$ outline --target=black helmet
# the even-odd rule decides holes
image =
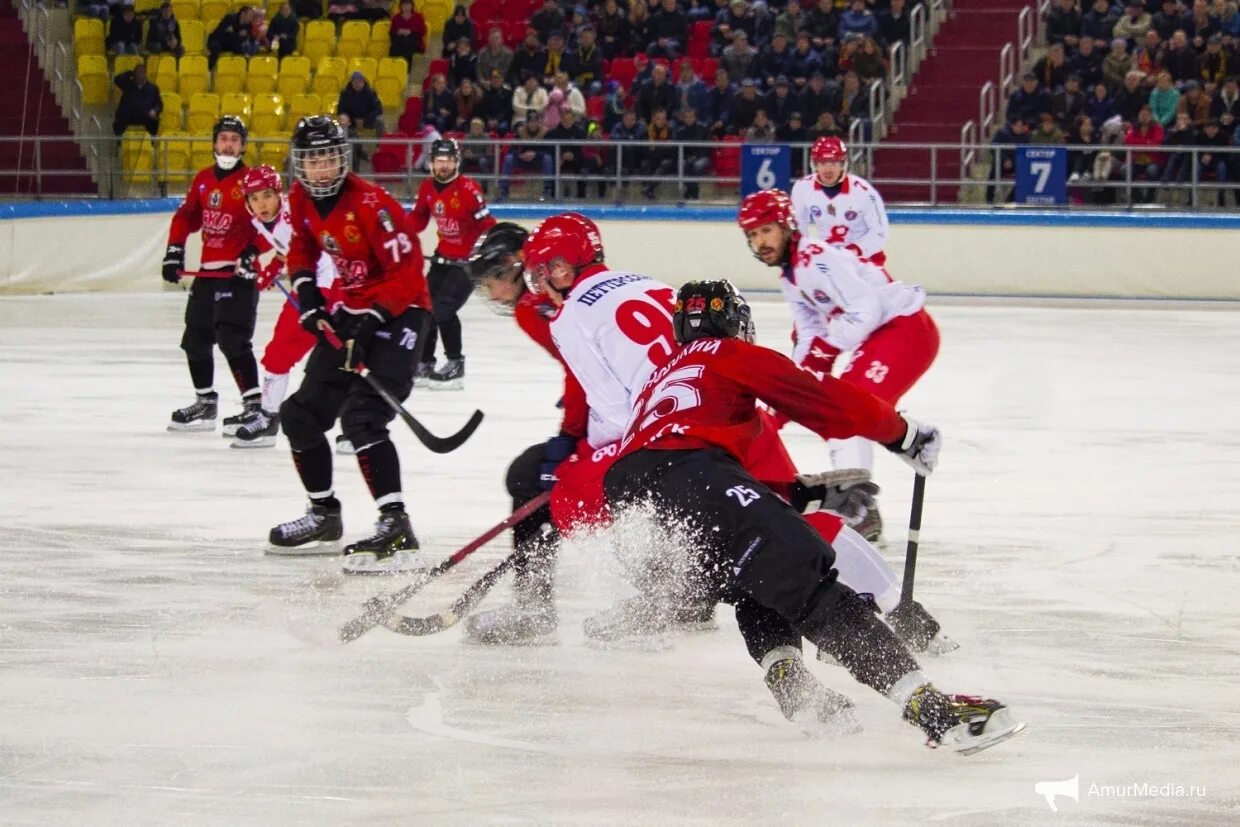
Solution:
[[[450,138],[438,138],[431,143],[429,154],[429,160],[433,162],[437,158],[450,158],[454,163],[454,167],[449,175],[441,177],[435,172],[432,163],[431,168],[432,175],[438,183],[445,184],[453,179],[459,174],[460,150],[457,141]]]
[[[689,282],[681,287],[677,295],[672,318],[675,337],[682,345],[700,338],[742,338],[750,343],[755,339],[750,307],[727,280]]]
[[[511,222],[502,222],[494,225],[478,239],[468,259],[467,272],[476,290],[496,313],[511,314],[524,288],[523,267],[519,254],[529,234],[523,227]],[[496,280],[506,280],[518,287],[518,291],[511,301],[492,299],[486,283]]]
[[[297,124],[291,144],[291,160],[294,175],[312,198],[317,199],[329,198],[339,192],[351,168],[351,147],[345,129],[333,118],[326,115],[316,115],[301,119]],[[314,172],[313,178],[307,168],[307,161],[316,161]]]
[[[248,132],[244,122],[240,117],[233,115],[223,115],[216,123],[213,128],[212,136],[213,144],[218,135],[224,132],[230,132],[238,134],[241,138],[244,145],[248,139]]]

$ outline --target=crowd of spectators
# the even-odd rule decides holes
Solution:
[[[1048,50],[1024,75],[1007,102],[1007,122],[991,139],[998,146],[1038,143],[1069,146],[1069,182],[1093,203],[1115,203],[1119,189],[1095,186],[1099,183],[1131,178],[1146,185],[1134,189],[1134,201],[1152,203],[1158,195],[1149,182],[1181,184],[1193,178],[1193,155],[1165,151],[1165,147],[1240,147],[1240,81],[1240,17],[1235,0],[1055,0],[1046,18]],[[1202,151],[1196,155],[1196,180],[1219,184],[1240,181],[1240,155]],[[1015,161],[1012,151],[999,151],[1000,176],[1011,177]],[[995,187],[989,187],[986,200],[994,200]]]

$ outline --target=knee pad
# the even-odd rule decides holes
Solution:
[[[240,327],[231,324],[223,323],[215,325],[216,339],[221,351],[226,357],[231,359],[243,356],[252,352],[252,344],[248,332]]]
[[[203,360],[213,358],[213,347],[216,341],[209,330],[194,326],[187,326],[184,331],[180,346],[190,360]]]
[[[383,404],[380,400],[376,399],[359,403],[353,398],[346,402],[340,416],[341,431],[352,443],[357,451],[367,446],[389,439],[390,435],[387,426],[394,415],[385,407],[381,410],[373,403]]]
[[[304,451],[314,447],[322,440],[325,429],[321,427],[316,416],[307,406],[299,393],[295,393],[284,401],[280,408],[280,423],[293,451]]]
[[[730,567],[735,584],[759,603],[776,611],[794,625],[799,625],[812,615],[831,610],[845,587],[837,583],[837,574],[834,568],[834,550],[798,515],[788,508],[774,513],[759,526],[744,532],[732,545],[725,566]]]

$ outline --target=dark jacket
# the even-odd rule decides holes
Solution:
[[[733,100],[735,93],[735,88],[730,86],[722,91],[717,86],[713,86],[707,91],[706,100],[706,108],[707,112],[703,120],[712,126],[717,122],[721,123],[725,129],[731,125],[734,113]]]
[[[473,22],[466,16],[463,23],[457,24],[454,17],[447,20],[442,31],[442,38],[445,56],[449,55],[456,42],[463,37],[467,38],[472,44],[475,40],[475,31]],[[462,5],[455,8],[462,9]]]
[[[1076,8],[1066,11],[1060,6],[1056,5],[1048,12],[1046,20],[1046,33],[1048,42],[1063,44],[1066,36],[1079,36],[1081,27],[1081,14]]]
[[[236,12],[223,17],[215,29],[209,35],[207,43],[209,51],[214,54],[228,53],[233,54],[244,54],[245,48],[250,38],[250,27],[241,23]]]
[[[295,13],[287,16],[277,13],[271,20],[268,26],[267,35],[269,41],[277,36],[295,43],[298,36],[300,24]]]
[[[511,123],[513,115],[512,103],[513,89],[505,84],[498,90],[494,90],[488,86],[483,91],[482,100],[474,114],[484,119],[489,125],[492,121],[505,131]]]
[[[179,24],[175,16],[166,19],[158,15],[153,17],[148,28],[146,43],[147,52],[158,53],[174,51],[179,54],[183,49],[181,41],[181,32]],[[167,45],[170,38],[175,38],[177,45],[174,50]]]
[[[587,91],[593,82],[603,80],[603,59],[602,52],[597,43],[587,50],[580,47],[570,52],[566,56],[563,67],[579,88]]]
[[[662,84],[657,86],[652,81],[643,85],[637,94],[634,108],[640,120],[649,122],[655,110],[660,108],[665,109],[670,117],[674,115],[678,105],[676,89],[673,84],[665,80]]]
[[[160,91],[156,85],[148,80],[139,88],[133,80],[134,71],[130,70],[122,73],[114,79],[115,85],[122,91],[116,114],[118,119],[132,122],[145,121],[149,116],[149,112],[155,110],[157,117],[162,111],[163,105]]]
[[[1041,113],[1052,111],[1051,95],[1046,90],[1039,88],[1028,94],[1022,87],[1018,87],[1010,96],[1007,107],[1007,118],[1019,117],[1028,122],[1036,122]]]
[[[710,142],[712,138],[712,133],[709,126],[699,121],[690,126],[681,124],[675,133],[675,140],[689,142]],[[712,151],[712,147],[685,147],[684,152],[686,160],[691,160],[701,157],[708,157]]]
[[[540,48],[530,52],[523,46],[515,52],[512,62],[508,82],[514,86],[523,84],[525,79],[532,75],[542,82],[547,60],[547,51]]]
[[[360,91],[354,89],[351,82],[341,92],[338,100],[337,111],[347,115],[356,122],[369,122],[382,114],[382,105],[377,95],[369,83],[365,83]]]
[[[143,38],[143,19],[135,14],[131,21],[126,22],[123,17],[118,15],[111,19],[107,42],[109,46],[120,43],[141,45]]]

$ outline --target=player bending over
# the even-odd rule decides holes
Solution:
[[[1024,728],[1001,702],[943,693],[933,686],[912,656],[857,593],[839,580],[833,548],[791,506],[748,472],[739,462],[762,429],[754,405],[761,400],[827,439],[861,434],[882,444],[925,475],[935,467],[940,445],[939,430],[905,419],[888,404],[856,387],[834,379],[815,380],[779,353],[754,345],[749,308],[727,282],[691,282],[679,290],[673,321],[678,349],[651,377],[636,400],[618,459],[605,476],[606,493],[613,504],[652,501],[667,530],[689,528],[700,536],[699,576],[713,586],[715,597],[733,603],[751,655],[765,668],[767,683],[783,707],[782,694],[797,702],[807,672],[796,655],[802,636],[832,654],[859,681],[896,702],[906,720],[923,730],[931,746],[943,745],[967,754],[994,745]],[[855,727],[851,700],[826,690],[809,711],[848,730]]]

